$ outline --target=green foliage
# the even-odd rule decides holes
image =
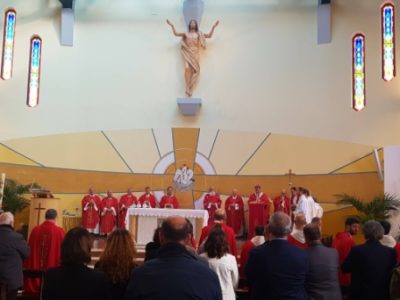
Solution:
[[[370,202],[362,200],[354,196],[348,195],[346,194],[336,195],[339,199],[336,204],[348,205],[352,205],[360,214],[358,217],[362,223],[364,223],[369,220],[375,220],[379,221],[389,218],[389,212],[400,208],[400,199],[393,195],[385,193],[385,194],[374,197]]]
[[[38,187],[38,184],[28,185],[24,185],[20,184],[16,181],[11,179],[6,179],[4,188],[3,203],[3,208],[5,211],[9,211],[14,214],[21,211],[25,208],[28,207],[30,202],[23,196],[28,193],[29,193],[29,189],[33,187]]]

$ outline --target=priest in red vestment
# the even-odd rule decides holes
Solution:
[[[101,203],[101,219],[100,226],[101,234],[106,235],[110,234],[116,227],[117,214],[118,210],[118,203],[117,198],[113,197],[112,193],[109,189],[107,192],[107,196],[103,198],[102,202]]]
[[[255,189],[255,193],[251,194],[248,200],[249,212],[249,231],[248,233],[250,239],[254,236],[255,227],[259,225],[263,226],[268,224],[269,220],[271,204],[272,201],[261,191],[261,186],[256,184]]]
[[[97,234],[99,233],[100,212],[101,200],[100,196],[96,195],[93,188],[89,188],[88,194],[82,200],[82,227],[86,228],[89,232]]]
[[[142,208],[156,208],[157,204],[156,198],[155,197],[150,191],[150,187],[146,186],[148,187],[145,187],[145,193],[139,197],[139,202]]]
[[[48,209],[45,214],[45,221],[41,224],[33,228],[29,238],[29,244],[31,251],[30,256],[24,261],[24,269],[41,270],[46,270],[50,268],[59,266],[61,251],[61,244],[64,238],[64,230],[56,225],[57,211],[54,209]],[[39,293],[40,283],[40,279],[26,279],[24,282],[24,290],[30,293]]]
[[[124,229],[126,229],[125,219],[126,219],[127,210],[131,207],[138,207],[138,203],[139,203],[135,195],[133,195],[131,188],[129,188],[126,194],[122,195],[119,202],[119,216],[118,218],[119,228]]]
[[[303,230],[306,224],[307,224],[305,216],[303,213],[299,213],[295,215],[294,220],[294,226],[292,232],[288,235],[287,239],[289,243],[301,249],[307,249],[308,246],[306,242]]]
[[[360,228],[360,223],[358,219],[352,217],[348,217],[345,222],[345,231],[337,233],[332,243],[332,247],[338,251],[339,257],[339,265],[342,265],[345,260],[349,254],[351,250],[351,248],[355,246],[355,243],[352,236],[358,233]],[[351,277],[350,273],[344,273],[340,268],[339,273],[339,283],[344,291],[345,290],[348,289],[351,283]]]
[[[214,216],[216,209],[222,208],[221,207],[222,202],[218,193],[216,193],[213,187],[209,187],[209,192],[205,195],[203,205],[204,205],[204,209],[208,211],[209,215],[208,224],[213,224],[214,220]]]
[[[172,208],[176,209],[179,208],[178,200],[177,199],[173,193],[173,187],[171,186],[170,185],[167,189],[167,193],[161,199],[160,204],[160,208]]]
[[[284,188],[281,192],[281,194],[274,199],[274,212],[276,212],[280,211],[285,213],[290,216],[291,214],[291,201],[289,197],[288,197],[285,189]]]
[[[219,224],[222,228],[222,229],[225,233],[230,251],[230,253],[236,257],[237,255],[237,249],[234,230],[229,226],[224,223],[226,219],[226,217],[225,213],[223,209],[219,209],[215,210],[215,217],[214,222],[210,224],[204,227],[203,227],[200,238],[199,243],[199,248],[205,246],[203,245],[207,238],[212,228],[215,224]]]
[[[227,221],[226,222],[228,226],[232,227],[236,235],[237,235],[241,232],[242,234],[244,231],[245,224],[244,211],[244,205],[243,200],[241,196],[237,194],[237,190],[233,189],[231,196],[228,197],[225,202],[225,209],[227,217]]]
[[[242,248],[240,258],[240,265],[239,272],[241,277],[245,277],[245,271],[244,273],[245,268],[249,255],[250,250],[265,243],[266,239],[265,240],[264,227],[262,226],[257,226],[255,229],[255,236],[252,238],[246,241],[242,246]]]

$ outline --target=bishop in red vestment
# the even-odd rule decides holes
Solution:
[[[100,213],[101,199],[98,195],[95,194],[93,188],[89,188],[89,193],[82,200],[82,227],[86,228],[89,232],[98,234],[99,232]]]
[[[173,194],[173,190],[172,186],[169,186],[167,189],[167,194],[162,197],[160,203],[160,208],[172,208],[176,209],[179,208],[178,200],[177,199]]]
[[[61,244],[64,238],[64,230],[56,225],[55,221],[57,216],[57,211],[53,209],[48,209],[45,214],[45,221],[41,224],[33,228],[29,238],[29,244],[31,251],[30,256],[24,261],[24,269],[43,270],[50,268],[59,266],[60,262],[61,248]],[[40,283],[40,279],[26,279],[24,282],[24,290],[30,293],[39,293]]]
[[[101,222],[100,224],[101,234],[109,235],[116,227],[117,214],[118,210],[118,203],[117,199],[113,196],[111,191],[109,190],[106,197],[104,197],[101,203]]]
[[[208,211],[209,215],[208,224],[213,224],[214,222],[214,216],[216,209],[222,208],[221,207],[222,202],[218,193],[216,193],[213,187],[209,187],[209,192],[205,195],[203,205],[204,205],[204,209]]]
[[[133,207],[138,207],[139,202],[138,201],[136,197],[132,194],[132,190],[130,188],[127,190],[127,194],[125,194],[120,198],[119,205],[119,219],[118,217],[119,228],[124,229],[126,229],[126,226],[125,221],[128,208]]]
[[[280,211],[285,213],[290,216],[291,212],[291,201],[289,197],[288,197],[285,189],[284,188],[281,192],[281,195],[277,196],[274,200],[274,212],[278,212]]]
[[[217,209],[215,212],[215,218],[214,222],[204,227],[203,227],[200,238],[199,243],[199,247],[203,246],[203,244],[208,236],[212,228],[217,224],[219,224],[222,228],[222,229],[225,233],[230,251],[230,253],[236,257],[237,255],[237,248],[236,244],[235,233],[233,229],[229,226],[224,223],[226,219],[226,217],[225,213],[223,209]]]
[[[235,188],[232,192],[231,196],[228,197],[225,202],[225,209],[227,217],[227,218],[226,222],[228,226],[232,227],[236,235],[238,235],[240,231],[241,232],[243,233],[245,224],[244,211],[244,205],[243,200],[241,196],[237,194],[237,190]]]
[[[156,198],[152,195],[150,191],[150,187],[147,186],[145,189],[145,193],[139,197],[139,202],[142,208],[156,208],[157,204]]]
[[[263,226],[269,223],[269,218],[271,202],[270,199],[261,190],[261,186],[256,184],[255,189],[255,193],[251,194],[248,200],[249,212],[249,233],[248,231],[249,238],[254,237],[255,227],[259,225]]]

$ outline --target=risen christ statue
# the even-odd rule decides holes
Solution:
[[[190,97],[192,96],[194,86],[198,79],[200,73],[199,56],[200,46],[204,49],[206,48],[205,38],[212,38],[215,28],[219,25],[219,20],[214,24],[211,30],[207,35],[199,31],[198,25],[196,20],[191,20],[188,27],[188,32],[182,33],[178,33],[175,28],[173,24],[167,19],[167,24],[171,26],[174,35],[178,37],[182,37],[181,48],[181,52],[183,56],[185,65],[185,73],[184,73],[186,89],[186,95]]]

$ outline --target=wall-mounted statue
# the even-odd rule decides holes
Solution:
[[[199,77],[200,71],[199,58],[200,46],[204,49],[206,48],[205,38],[212,38],[215,28],[219,25],[219,21],[216,22],[208,34],[204,34],[199,30],[197,20],[191,20],[188,27],[188,32],[182,33],[177,32],[174,25],[167,19],[167,24],[170,25],[175,36],[182,38],[181,48],[181,52],[183,56],[185,64],[185,71],[184,73],[186,90],[185,92],[187,96],[192,97],[193,89]]]

